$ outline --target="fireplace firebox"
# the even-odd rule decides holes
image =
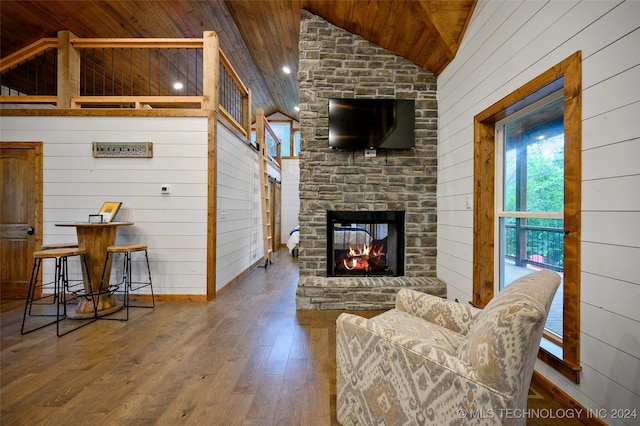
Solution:
[[[342,276],[404,276],[404,233],[405,211],[327,211],[327,276],[331,277]]]

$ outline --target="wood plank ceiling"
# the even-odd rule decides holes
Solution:
[[[299,101],[297,76],[300,9],[304,8],[336,25],[361,36],[427,69],[439,74],[454,57],[474,8],[476,0],[246,0],[165,0],[153,1],[131,0],[70,1],[50,0],[25,1],[0,0],[0,56],[4,57],[43,37],[55,37],[59,30],[68,30],[80,37],[142,37],[199,38],[205,30],[213,30],[219,35],[221,48],[247,86],[251,89],[253,106],[263,108],[267,115],[278,111],[297,120],[298,114],[295,108]],[[292,69],[291,74],[285,74],[281,68],[286,65]]]

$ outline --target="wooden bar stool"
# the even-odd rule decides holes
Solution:
[[[40,249],[41,250],[45,250],[65,248],[77,248],[78,244],[76,243],[71,242],[67,243],[57,243],[43,244]],[[61,261],[61,258],[57,258],[56,261],[56,271],[62,272],[62,268],[57,264]],[[56,281],[60,281],[61,277],[57,274],[56,275]]]
[[[155,301],[149,263],[147,249],[147,245],[141,244],[129,244],[125,245],[113,245],[108,247],[104,264],[101,285],[101,295],[103,292],[110,294],[119,293],[123,294],[123,307],[127,310],[124,318],[103,318],[108,319],[126,321],[129,317],[129,307],[151,308],[155,308]],[[123,255],[122,281],[114,285],[105,282],[106,273],[113,256],[119,253]],[[148,278],[144,281],[134,281],[132,271],[132,252],[144,252]],[[130,304],[130,293],[141,289],[149,286],[151,294],[151,305]]]
[[[57,336],[61,336],[94,321],[96,318],[83,319],[81,324],[77,327],[61,329],[60,325],[63,320],[68,319],[67,310],[67,304],[72,303],[82,297],[90,299],[92,295],[85,290],[84,279],[69,281],[68,270],[68,257],[80,256],[81,269],[84,266],[84,273],[88,279],[88,272],[85,249],[76,247],[52,248],[37,251],[33,253],[34,261],[22,323],[21,331],[23,335],[55,323]],[[48,259],[55,259],[55,269],[53,281],[45,282],[41,274],[42,261]],[[56,317],[53,321],[39,324],[25,331],[26,319],[32,317]]]

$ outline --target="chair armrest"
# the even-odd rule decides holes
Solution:
[[[468,307],[456,302],[452,302],[435,296],[408,289],[401,289],[396,296],[396,309],[403,311],[451,330],[462,335],[466,335],[471,325],[482,310],[470,306]]]
[[[379,424],[383,419],[385,424],[439,424],[464,423],[468,414],[482,416],[482,424],[509,424],[499,416],[505,413],[512,399],[476,381],[471,366],[439,349],[421,343],[419,339],[403,336],[392,330],[386,329],[364,318],[349,314],[341,314],[337,320],[336,349],[337,381],[337,410],[338,420],[342,425],[359,424]]]

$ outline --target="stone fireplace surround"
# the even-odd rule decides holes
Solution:
[[[436,76],[411,62],[340,28],[303,9],[301,13],[301,27],[299,49],[300,120],[301,130],[300,174],[300,248],[299,257],[300,275],[297,292],[297,310],[337,309],[344,310],[387,309],[393,307],[396,293],[401,288],[410,288],[440,296],[446,296],[446,285],[436,277],[436,245],[437,121]],[[326,238],[327,212],[332,210],[405,211],[405,276],[391,277],[327,277],[326,258]],[[332,150],[328,146],[328,99],[333,98],[415,98],[416,106],[415,150],[379,152],[376,157],[364,157],[364,151],[349,152]]]

